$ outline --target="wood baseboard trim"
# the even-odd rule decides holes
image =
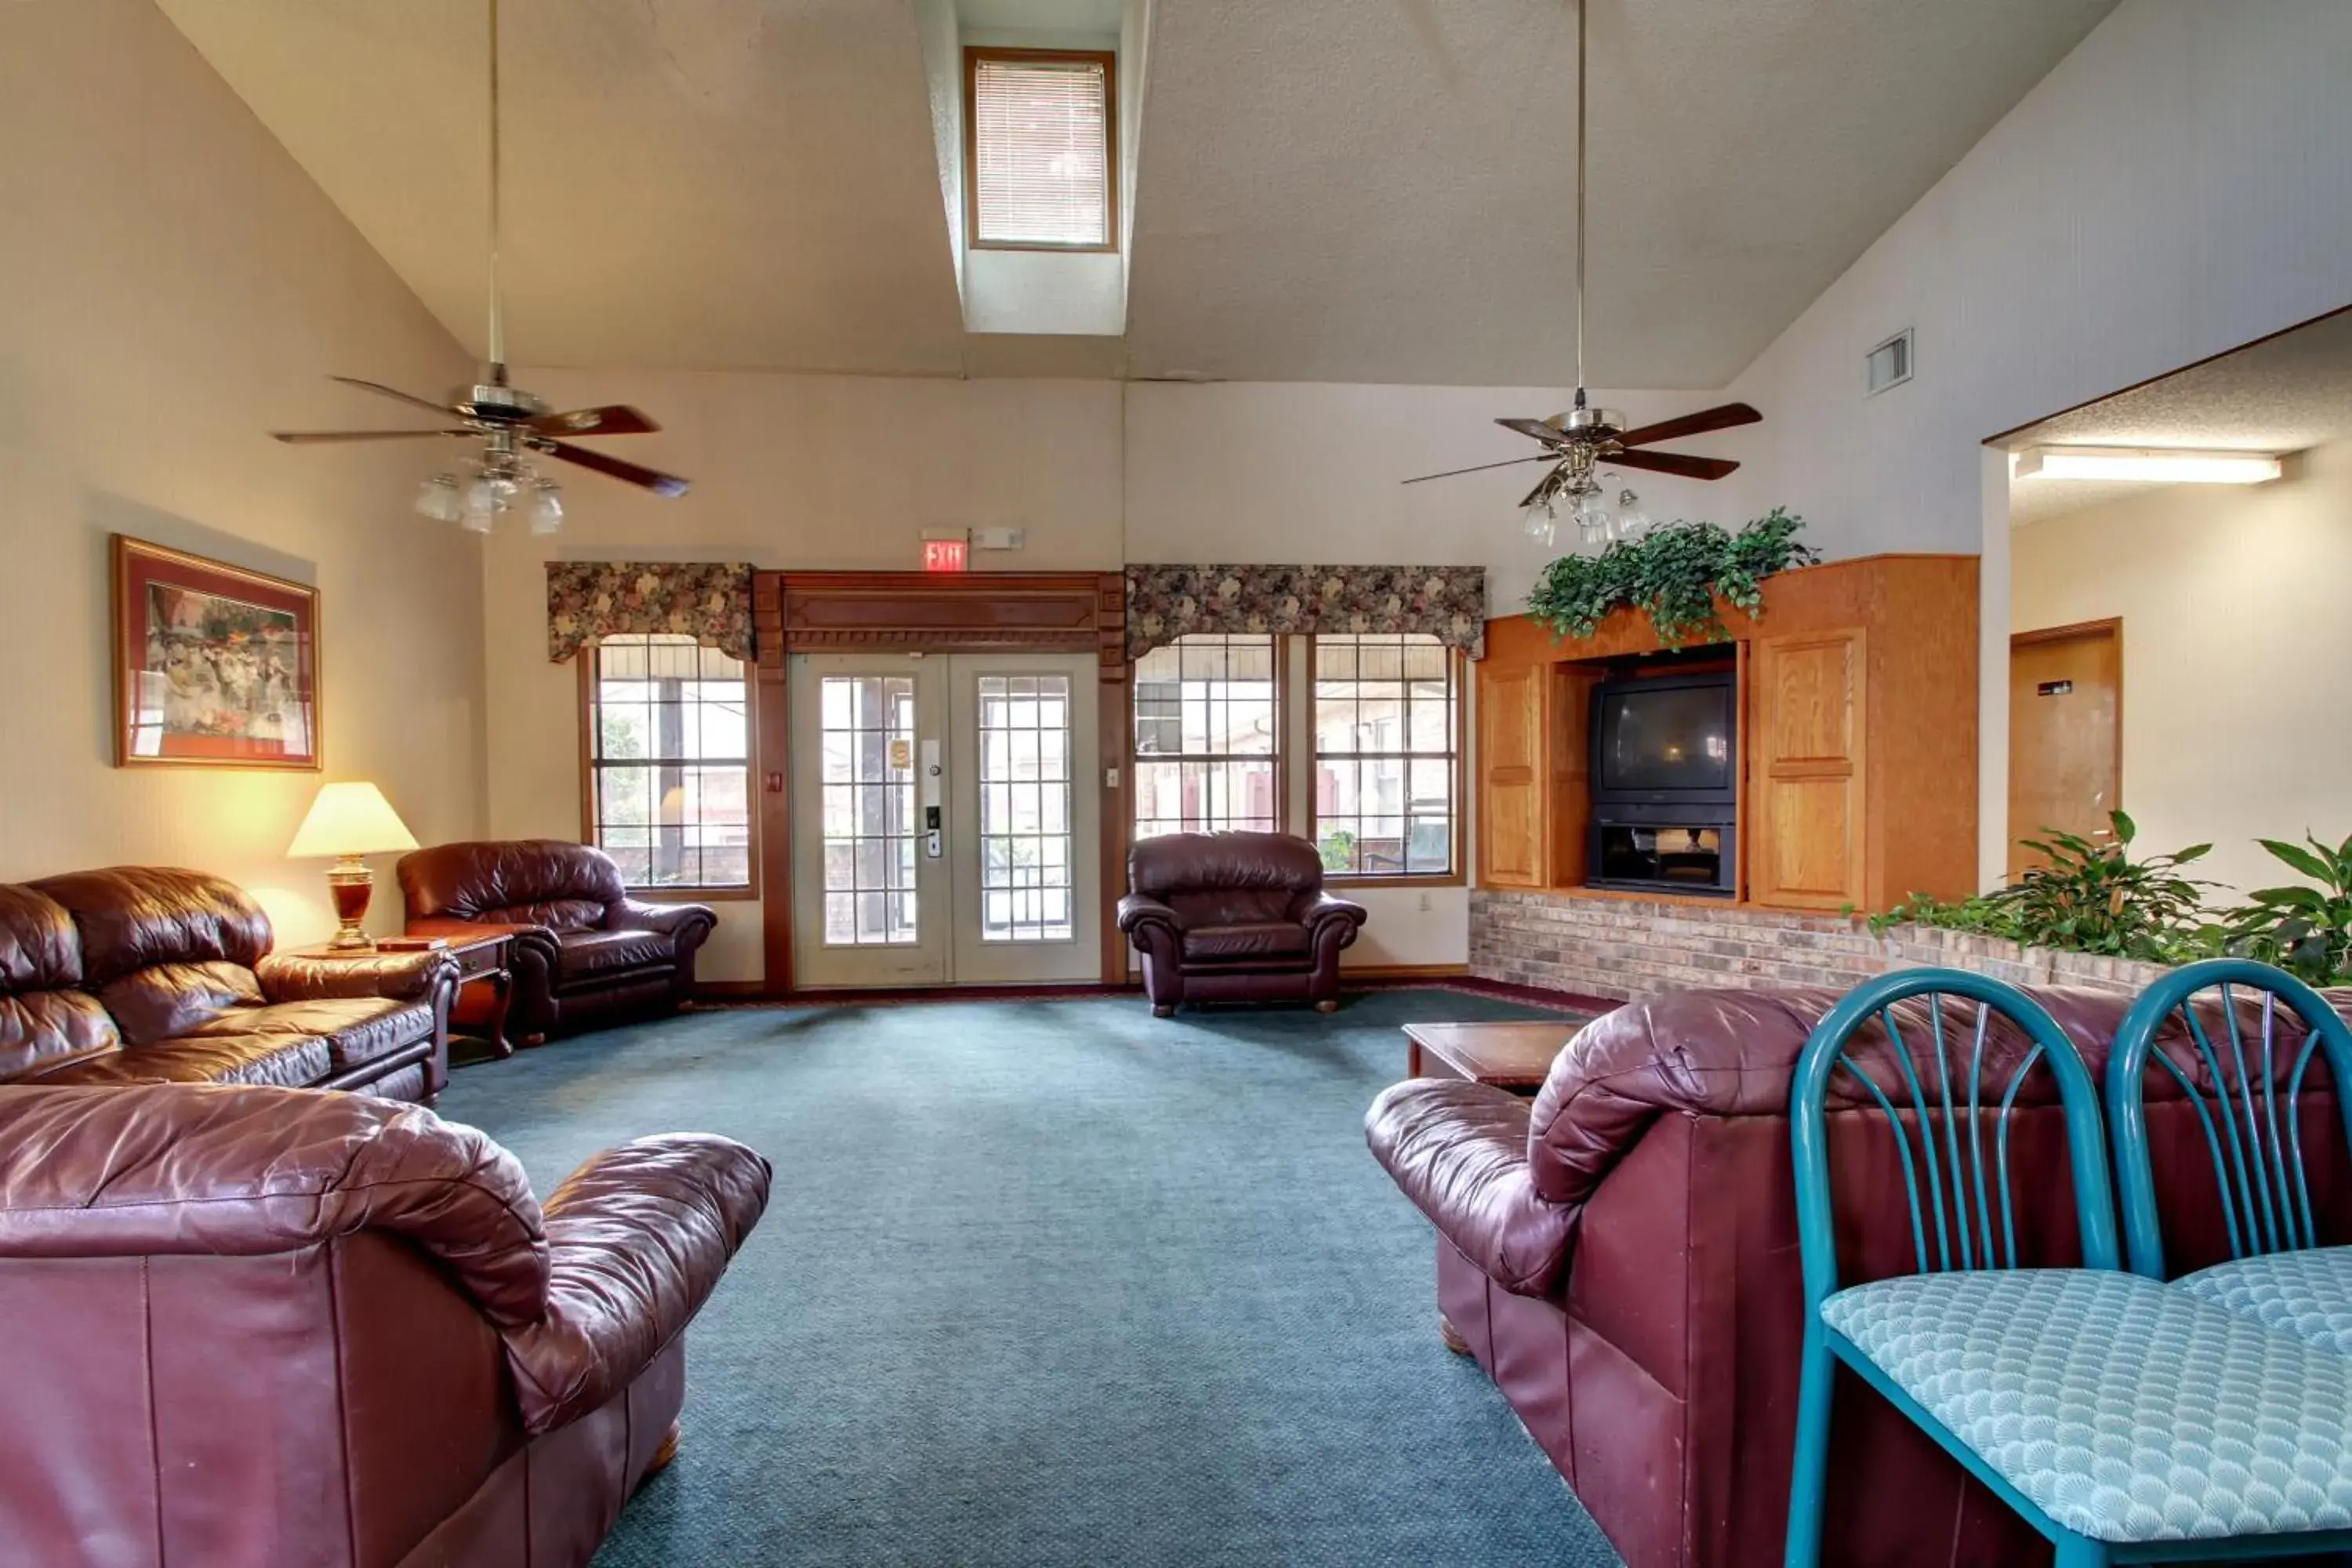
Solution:
[[[1383,981],[1450,979],[1466,977],[1470,973],[1469,965],[1460,963],[1342,965],[1340,979],[1343,984],[1353,981],[1372,980]]]
[[[771,994],[763,981],[726,981],[722,982],[698,982],[694,988],[693,995],[696,1000],[731,1001],[767,999]]]

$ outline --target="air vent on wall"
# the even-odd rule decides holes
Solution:
[[[1873,348],[1865,356],[1867,394],[1873,395],[1912,379],[1914,362],[1913,330],[1907,328]]]

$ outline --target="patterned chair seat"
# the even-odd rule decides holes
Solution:
[[[2352,1246],[2263,1255],[2216,1266],[2174,1280],[2172,1288],[2337,1354],[2352,1355]]]
[[[2352,1363],[2175,1287],[2114,1270],[2008,1270],[1901,1277],[1845,1289],[1822,1302],[1822,1321],[2050,1518],[2075,1532],[2113,1544],[2352,1529]]]

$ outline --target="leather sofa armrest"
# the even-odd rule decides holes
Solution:
[[[772,1171],[763,1156],[731,1140],[706,1134],[677,1134],[639,1140],[593,1157],[568,1178],[545,1205],[545,1224],[551,1258],[548,1311],[541,1321],[505,1332],[506,1350],[525,1425],[535,1435],[562,1426],[596,1409],[633,1382],[683,1331],[700,1309],[767,1205]]]
[[[1564,1280],[1582,1207],[1551,1203],[1537,1194],[1528,1166],[1528,1101],[1496,1088],[1460,1080],[1423,1079],[1396,1084],[1378,1096],[1366,1116],[1366,1137],[1372,1152],[1408,1197],[1451,1243],[1497,1284],[1516,1294],[1540,1298],[1556,1293]]]
[[[1141,928],[1151,925],[1164,926],[1171,934],[1181,938],[1181,927],[1174,910],[1162,900],[1139,893],[1131,893],[1121,898],[1117,907],[1117,924],[1122,932],[1134,939]]]
[[[651,931],[670,936],[681,947],[698,946],[717,925],[717,913],[710,906],[696,903],[658,904],[625,899],[607,907],[606,929]]]
[[[380,952],[368,957],[322,958],[277,954],[267,955],[255,970],[265,998],[271,1003],[322,999],[379,997],[401,1001],[430,1000],[441,990],[455,985],[457,962],[443,952]]]
[[[1290,918],[1299,923],[1319,930],[1330,922],[1344,922],[1349,929],[1351,941],[1354,929],[1360,928],[1368,917],[1363,906],[1348,900],[1326,893],[1301,896],[1293,901],[1289,912]]]

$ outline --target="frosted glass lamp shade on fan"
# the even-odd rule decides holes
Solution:
[[[373,944],[361,928],[372,897],[372,874],[362,858],[371,854],[413,851],[419,844],[374,784],[362,782],[326,784],[320,790],[289,848],[289,858],[333,858],[336,863],[327,876],[340,927],[329,944],[339,949],[365,949]]]

